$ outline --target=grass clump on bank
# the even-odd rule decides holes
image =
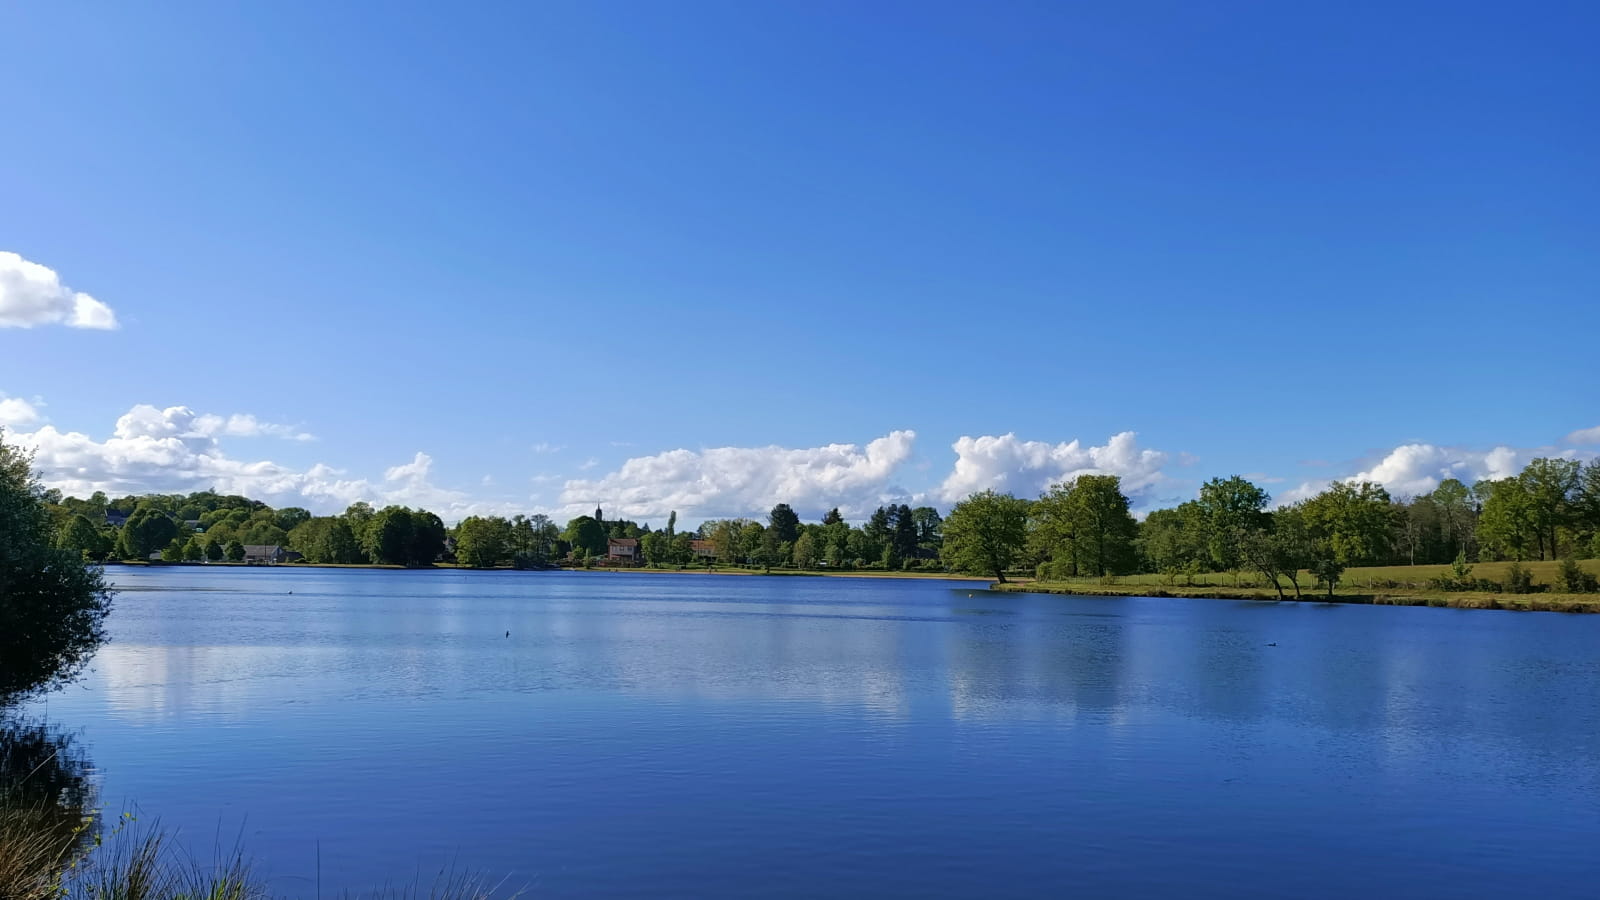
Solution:
[[[0,806],[0,900],[277,900],[240,847],[222,853],[207,865],[178,848],[171,834],[158,826],[141,827],[127,814],[105,835],[98,834],[91,818],[64,832],[56,827],[57,812],[43,806],[23,807]],[[515,900],[517,893],[502,894],[499,888],[470,873],[444,872],[426,886],[419,881],[403,886],[389,886],[362,893],[345,892],[334,895],[347,900]]]

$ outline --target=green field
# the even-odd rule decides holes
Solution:
[[[1348,569],[1334,592],[1334,602],[1392,605],[1438,606],[1455,608],[1587,612],[1600,612],[1600,594],[1564,594],[1551,592],[1559,562],[1551,561],[1521,563],[1532,574],[1535,585],[1545,585],[1545,592],[1526,594],[1475,592],[1447,592],[1428,589],[1428,579],[1451,572],[1449,565],[1387,566]],[[1189,578],[1147,574],[1119,576],[1106,579],[1084,578],[1050,582],[1028,581],[993,586],[995,590],[1112,596],[1169,596],[1277,600],[1278,593],[1262,576],[1243,573],[1236,579],[1232,573],[1213,573]],[[1512,563],[1479,563],[1472,566],[1472,576],[1503,582]],[[1303,572],[1299,579],[1304,601],[1326,601],[1326,591],[1315,590],[1315,579]],[[1589,572],[1600,575],[1600,560],[1587,560],[1580,563]],[[1285,578],[1282,585],[1287,599],[1294,600],[1293,588]]]

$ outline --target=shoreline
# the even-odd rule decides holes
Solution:
[[[990,583],[992,577],[943,572],[925,572],[790,570],[776,569],[769,571],[738,568],[709,569],[697,567],[667,569],[643,567],[616,567],[598,566],[587,568],[563,566],[524,569],[502,566],[488,568],[464,566],[449,563],[415,567],[398,565],[365,563],[308,563],[300,562],[261,564],[225,561],[205,562],[164,562],[109,561],[98,564],[106,568],[119,567],[152,569],[171,568],[276,570],[327,569],[365,569],[398,571],[529,572],[576,572],[677,575],[697,574],[729,576],[867,578],[913,580],[946,580]]]
[[[1390,591],[1337,592],[1331,599],[1325,594],[1307,590],[1300,598],[1287,593],[1281,600],[1272,588],[1264,586],[1121,584],[1106,585],[1032,581],[995,582],[992,576],[941,572],[846,571],[721,568],[662,569],[643,567],[550,567],[539,569],[515,569],[508,566],[478,568],[449,564],[420,567],[364,563],[281,563],[266,565],[222,561],[205,563],[187,562],[150,563],[114,561],[101,565],[137,568],[212,568],[281,570],[318,569],[366,569],[396,571],[538,572],[582,572],[599,574],[713,575],[739,577],[804,577],[956,581],[983,584],[986,590],[1002,593],[1028,593],[1079,596],[1244,600],[1256,602],[1424,607],[1529,612],[1600,613],[1600,594],[1444,592],[1402,588]]]
[[[1074,585],[1038,582],[991,583],[989,590],[1002,593],[1031,593],[1085,596],[1220,599],[1283,603],[1432,607],[1468,610],[1498,610],[1528,612],[1600,613],[1600,595],[1547,593],[1515,594],[1472,592],[1336,593],[1330,598],[1324,593],[1308,592],[1298,598],[1288,593],[1281,600],[1271,588],[1204,586],[1198,587],[1143,585]]]

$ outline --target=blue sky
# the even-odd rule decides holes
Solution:
[[[1031,492],[1053,477],[1091,469],[1124,474],[1144,506],[1186,496],[1210,474],[1254,473],[1280,495],[1336,477],[1374,473],[1404,491],[1451,472],[1484,476],[1540,451],[1590,455],[1600,434],[1600,302],[1597,9],[1591,4],[1249,4],[582,3],[539,4],[15,4],[0,12],[0,83],[7,87],[7,138],[0,142],[0,252],[0,320],[0,350],[0,420],[36,447],[47,479],[70,489],[190,489],[207,482],[330,510],[359,495],[455,510],[571,510],[595,500],[649,519],[678,507],[689,517],[758,513],[785,491],[804,505],[864,509],[893,496],[947,503],[976,486]],[[77,320],[77,291],[109,308],[114,330]]]

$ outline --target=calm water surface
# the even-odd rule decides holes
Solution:
[[[202,848],[240,836],[283,894],[313,896],[319,851],[323,887],[367,888],[449,865],[493,873],[536,897],[1024,897],[1597,897],[1600,881],[1600,616],[1149,599],[994,595],[959,582],[569,573],[178,568],[111,571],[124,588],[92,676],[47,701],[50,720],[79,730],[111,807],[134,803]]]

